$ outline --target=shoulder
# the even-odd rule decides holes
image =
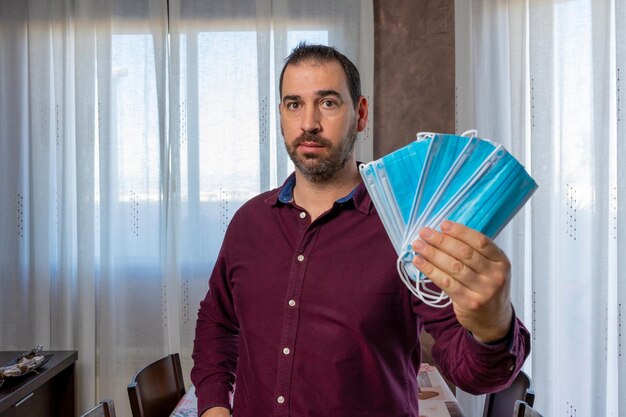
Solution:
[[[283,203],[276,203],[278,193],[280,189],[274,189],[260,194],[244,202],[234,213],[228,222],[223,240],[223,248],[230,254],[233,250],[236,254],[244,247],[248,247],[258,240],[272,234],[276,227],[276,212]]]
[[[280,189],[279,188],[264,192],[250,199],[244,203],[237,209],[229,222],[228,229],[238,228],[250,223],[251,222],[255,223],[267,216],[275,206]]]
[[[264,192],[250,199],[243,204],[236,212],[233,218],[233,220],[237,217],[247,216],[253,213],[257,214],[262,211],[270,210],[276,203],[280,190],[281,189],[277,188],[272,190]]]

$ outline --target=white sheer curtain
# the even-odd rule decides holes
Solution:
[[[79,413],[101,398],[114,398],[118,416],[130,416],[126,386],[135,370],[170,352],[181,352],[186,379],[189,369],[197,307],[208,286],[208,278],[226,226],[234,212],[247,198],[281,183],[291,169],[277,124],[276,76],[291,48],[304,39],[336,46],[356,62],[362,73],[364,93],[371,97],[373,90],[373,12],[370,0],[255,0],[194,1],[190,0],[0,0],[0,350],[27,350],[39,343],[52,350],[78,349]],[[359,140],[359,159],[369,161],[372,154],[371,127]]]
[[[626,313],[626,105],[626,1],[622,0],[456,0],[458,129],[477,128],[482,135],[503,143],[526,165],[540,186],[528,208],[507,230],[501,240],[514,261],[513,294],[516,308],[533,334],[533,352],[525,368],[532,376],[537,395],[536,406],[545,416],[626,416],[626,333],[624,328]]]

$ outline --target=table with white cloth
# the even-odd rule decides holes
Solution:
[[[419,391],[418,395],[419,403],[419,411],[420,417],[464,417],[464,414],[456,398],[443,378],[435,366],[428,364],[422,363],[418,375],[418,381]]]
[[[420,417],[465,417],[455,397],[435,366],[427,364],[421,364],[418,376],[419,392],[417,393],[419,400],[419,409]],[[197,417],[197,400],[195,394],[195,388],[192,384],[173,412],[170,417]]]

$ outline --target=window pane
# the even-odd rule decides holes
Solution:
[[[259,120],[256,33],[252,31],[240,31],[236,32],[205,32],[198,35],[199,142],[200,162],[200,201],[215,201],[220,199],[220,190],[227,186],[230,198],[243,201],[259,192]]]

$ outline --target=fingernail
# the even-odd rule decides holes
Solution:
[[[419,240],[416,240],[413,245],[414,250],[417,252],[421,252],[425,247],[425,243]]]
[[[452,224],[450,221],[446,220],[444,220],[441,224],[441,230],[445,232],[448,231],[450,231],[452,228]]]
[[[422,229],[421,228],[420,234],[422,237],[427,238],[431,237],[433,234],[433,230],[430,228],[426,227]]]
[[[422,265],[424,263],[424,259],[420,256],[419,255],[414,257],[413,262],[416,265]]]

